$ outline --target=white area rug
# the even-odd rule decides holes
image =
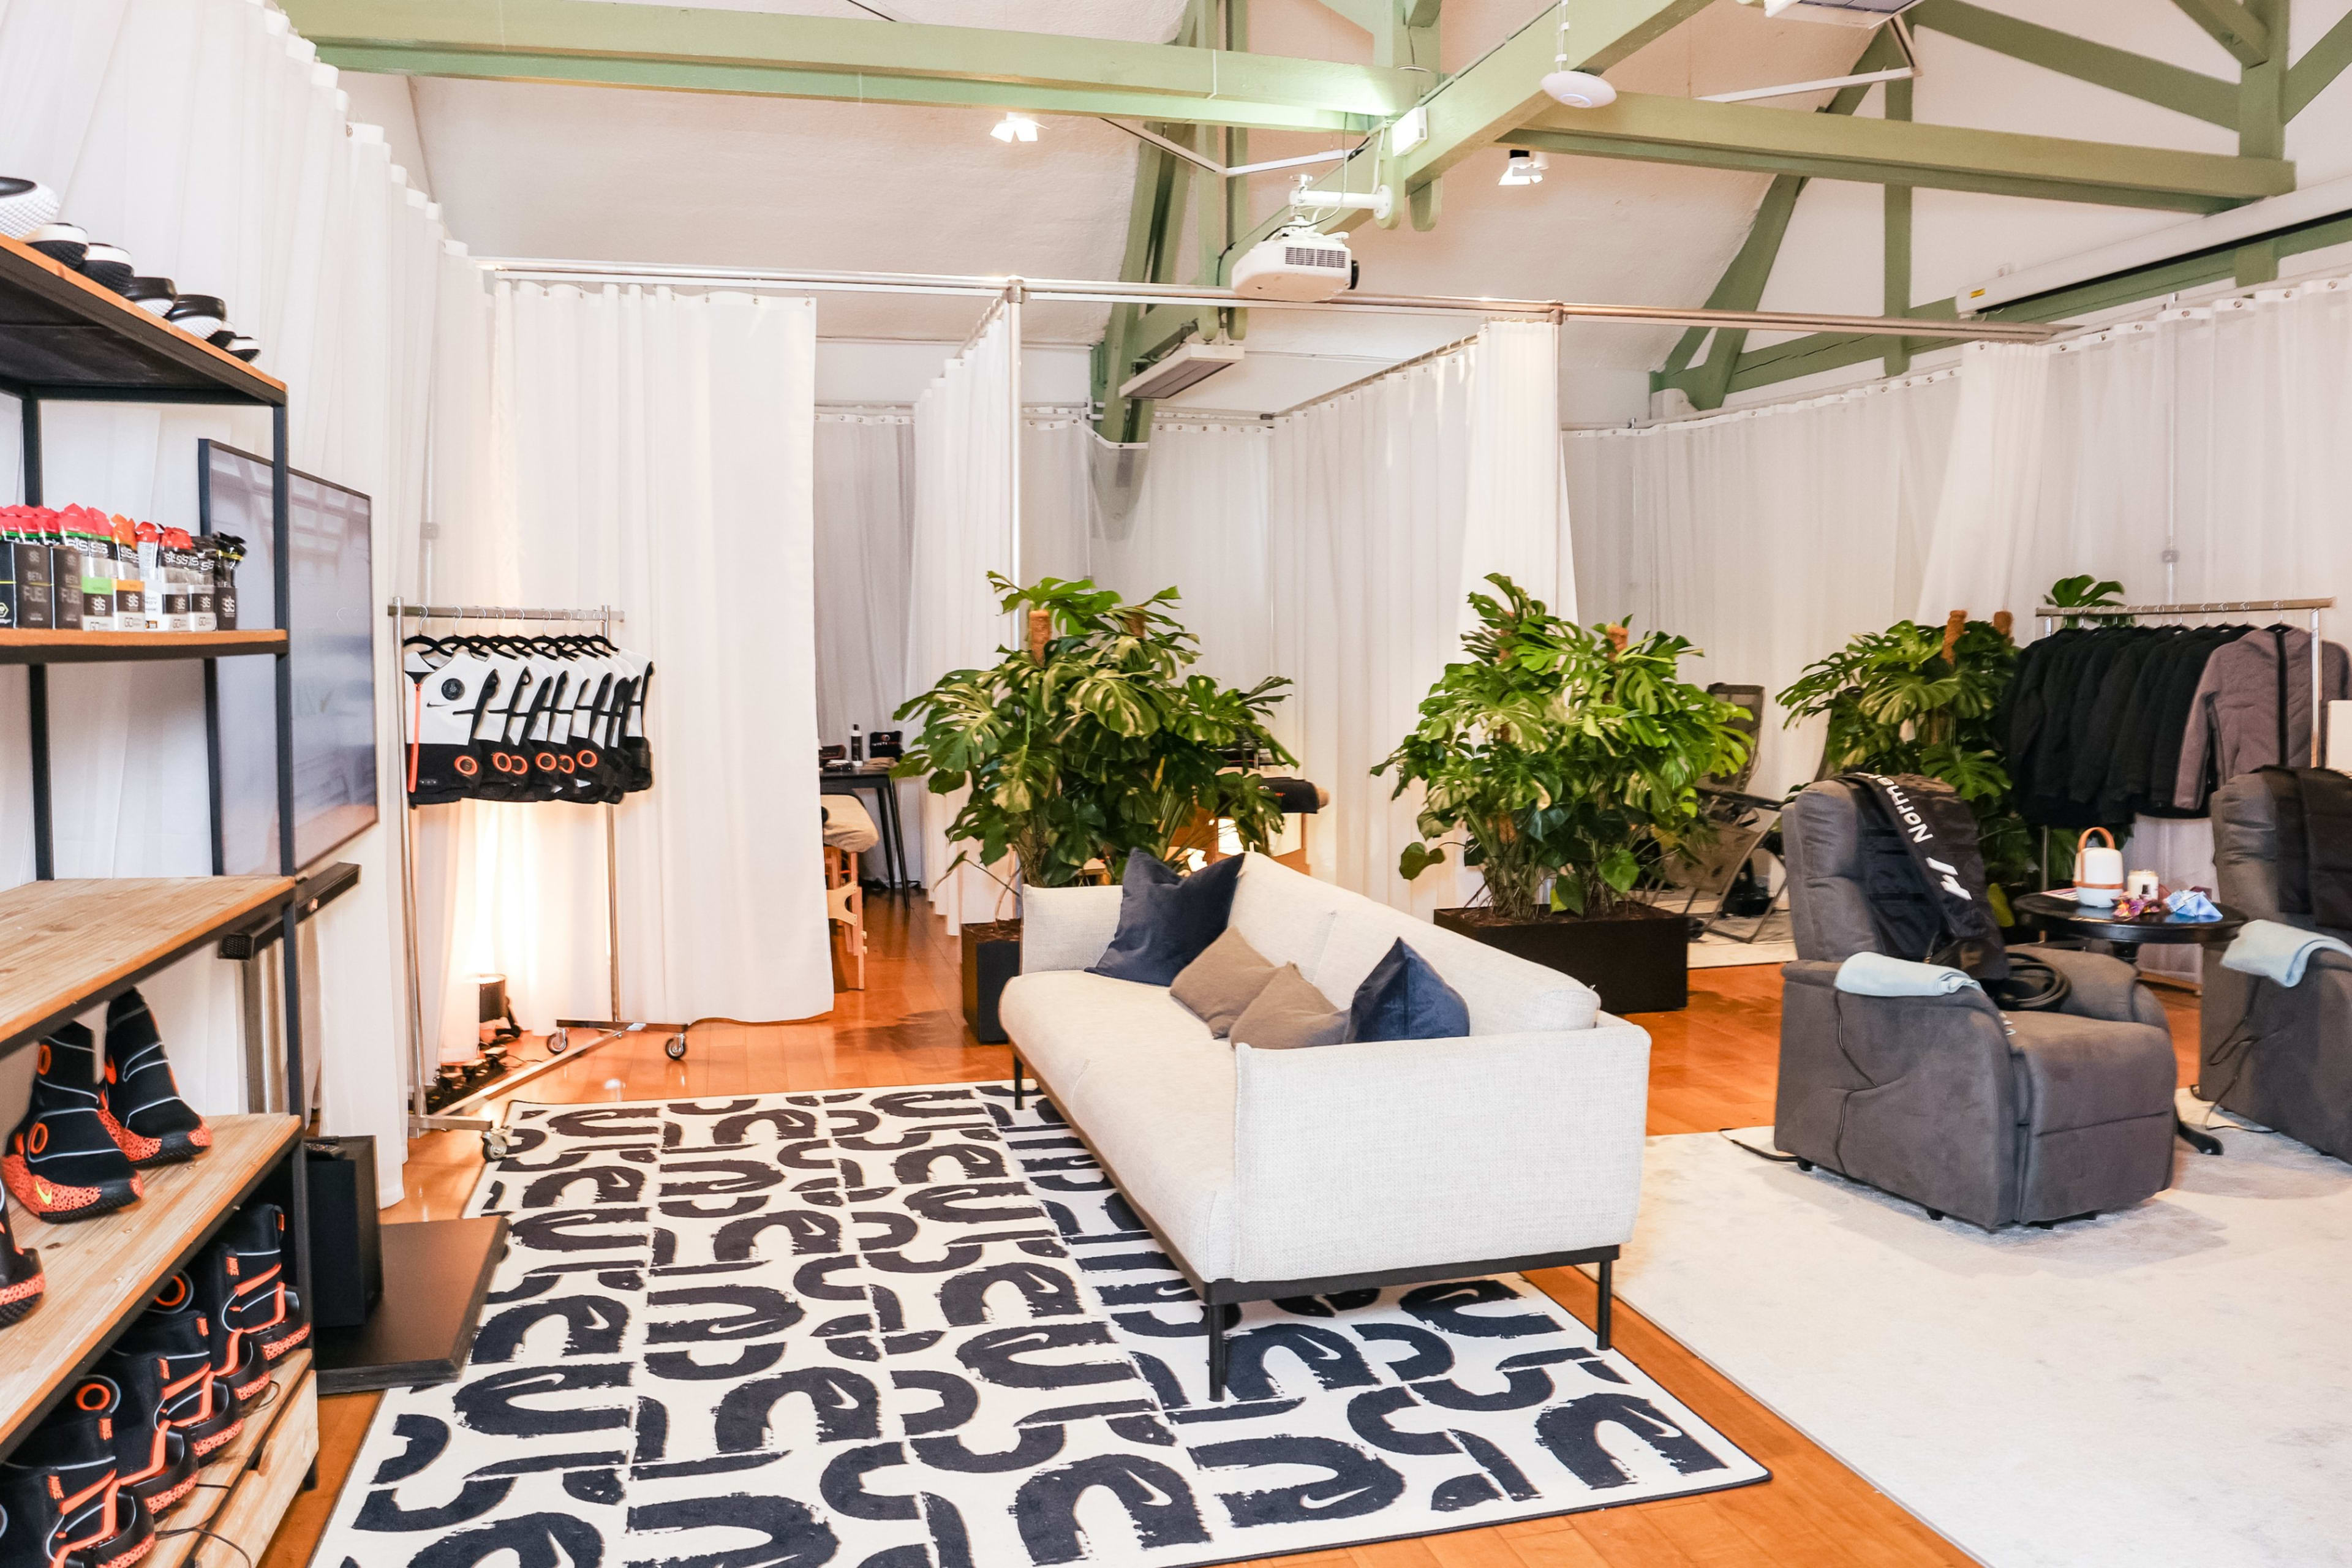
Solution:
[[[2175,1565],[2298,1568],[2352,1563],[2352,1168],[2279,1136],[2227,1131],[2223,1158],[2178,1152],[2175,1188],[2131,1210],[2086,1222],[1987,1234],[1826,1174],[1764,1162],[1710,1134],[1651,1140],[1637,1236],[1616,1276],[1622,1299],[1972,1555],[1999,1568]],[[1769,1149],[1769,1128],[1737,1134]],[[2206,1108],[2183,1095],[2184,1113],[2201,1120]]]
[[[1765,916],[1760,925],[1748,920],[1735,920],[1688,945],[1688,966],[1693,969],[1764,965],[1778,966],[1796,960],[1797,954],[1787,911],[1776,910]],[[1757,937],[1753,942],[1739,940],[1753,931]]]
[[[517,1152],[487,1170],[470,1212],[511,1214],[514,1226],[466,1373],[453,1384],[386,1394],[315,1560],[361,1568],[1002,1568],[1078,1563],[1179,1567],[1310,1552],[1750,1484],[1767,1472],[1517,1276],[1251,1304],[1232,1333],[1229,1399],[1208,1402],[1202,1307],[1076,1138],[1036,1099],[1015,1112],[1006,1085],[955,1085],[631,1105],[516,1107]]]

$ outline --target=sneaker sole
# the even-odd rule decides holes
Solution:
[[[208,1150],[212,1142],[209,1129],[199,1129],[193,1132],[172,1132],[159,1140],[137,1139],[141,1145],[155,1145],[155,1152],[143,1154],[133,1154],[131,1145],[121,1137],[116,1140],[136,1169],[147,1169],[161,1165],[192,1161]]]
[[[65,1223],[100,1216],[130,1205],[143,1196],[143,1187],[134,1176],[130,1182],[92,1188],[55,1184],[30,1174],[20,1157],[10,1155],[0,1159],[0,1184],[37,1217],[48,1223]],[[58,1203],[63,1197],[80,1200],[68,1204]]]
[[[45,1299],[45,1279],[24,1282],[35,1287],[30,1292],[16,1300],[0,1303],[0,1328],[5,1328],[21,1321],[37,1308]]]

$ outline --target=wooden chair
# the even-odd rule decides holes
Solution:
[[[837,990],[866,990],[866,946],[858,854],[827,846],[824,850],[827,890],[827,912],[837,941],[834,952]]]

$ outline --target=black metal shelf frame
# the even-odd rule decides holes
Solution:
[[[41,407],[50,402],[197,405],[268,407],[271,415],[272,529],[276,624],[280,631],[290,627],[290,502],[288,395],[280,384],[180,332],[135,307],[61,275],[12,243],[0,247],[0,390],[20,400],[24,501],[45,504]],[[26,664],[37,879],[55,879],[47,665]],[[290,899],[278,916],[288,961],[282,963],[282,1076],[289,1107],[308,1124],[300,965],[292,960],[304,901]],[[297,878],[292,726],[293,697],[289,647],[275,650],[278,851],[282,876]],[[296,1138],[284,1157],[296,1283],[305,1302],[312,1300],[308,1195],[302,1138]],[[213,686],[214,662],[206,658],[206,686]],[[218,721],[208,702],[208,732]],[[36,375],[17,367],[38,364]]]

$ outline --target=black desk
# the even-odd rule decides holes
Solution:
[[[876,798],[875,815],[882,852],[885,885],[894,891],[902,891],[914,885],[909,870],[896,784],[887,769],[821,770],[819,773],[820,794],[850,795],[869,791]]]
[[[2245,913],[2217,903],[2222,918],[2217,921],[2193,921],[2174,919],[2126,920],[2117,918],[2112,907],[2088,910],[2071,899],[2034,892],[2016,899],[2013,908],[2022,921],[2045,934],[2073,938],[2090,947],[2103,948],[2127,962],[2136,961],[2139,947],[2149,944],[2214,946],[2231,942],[2250,919]],[[2220,1141],[2177,1120],[2177,1131],[2182,1139],[2204,1153],[2217,1155],[2222,1152]]]

